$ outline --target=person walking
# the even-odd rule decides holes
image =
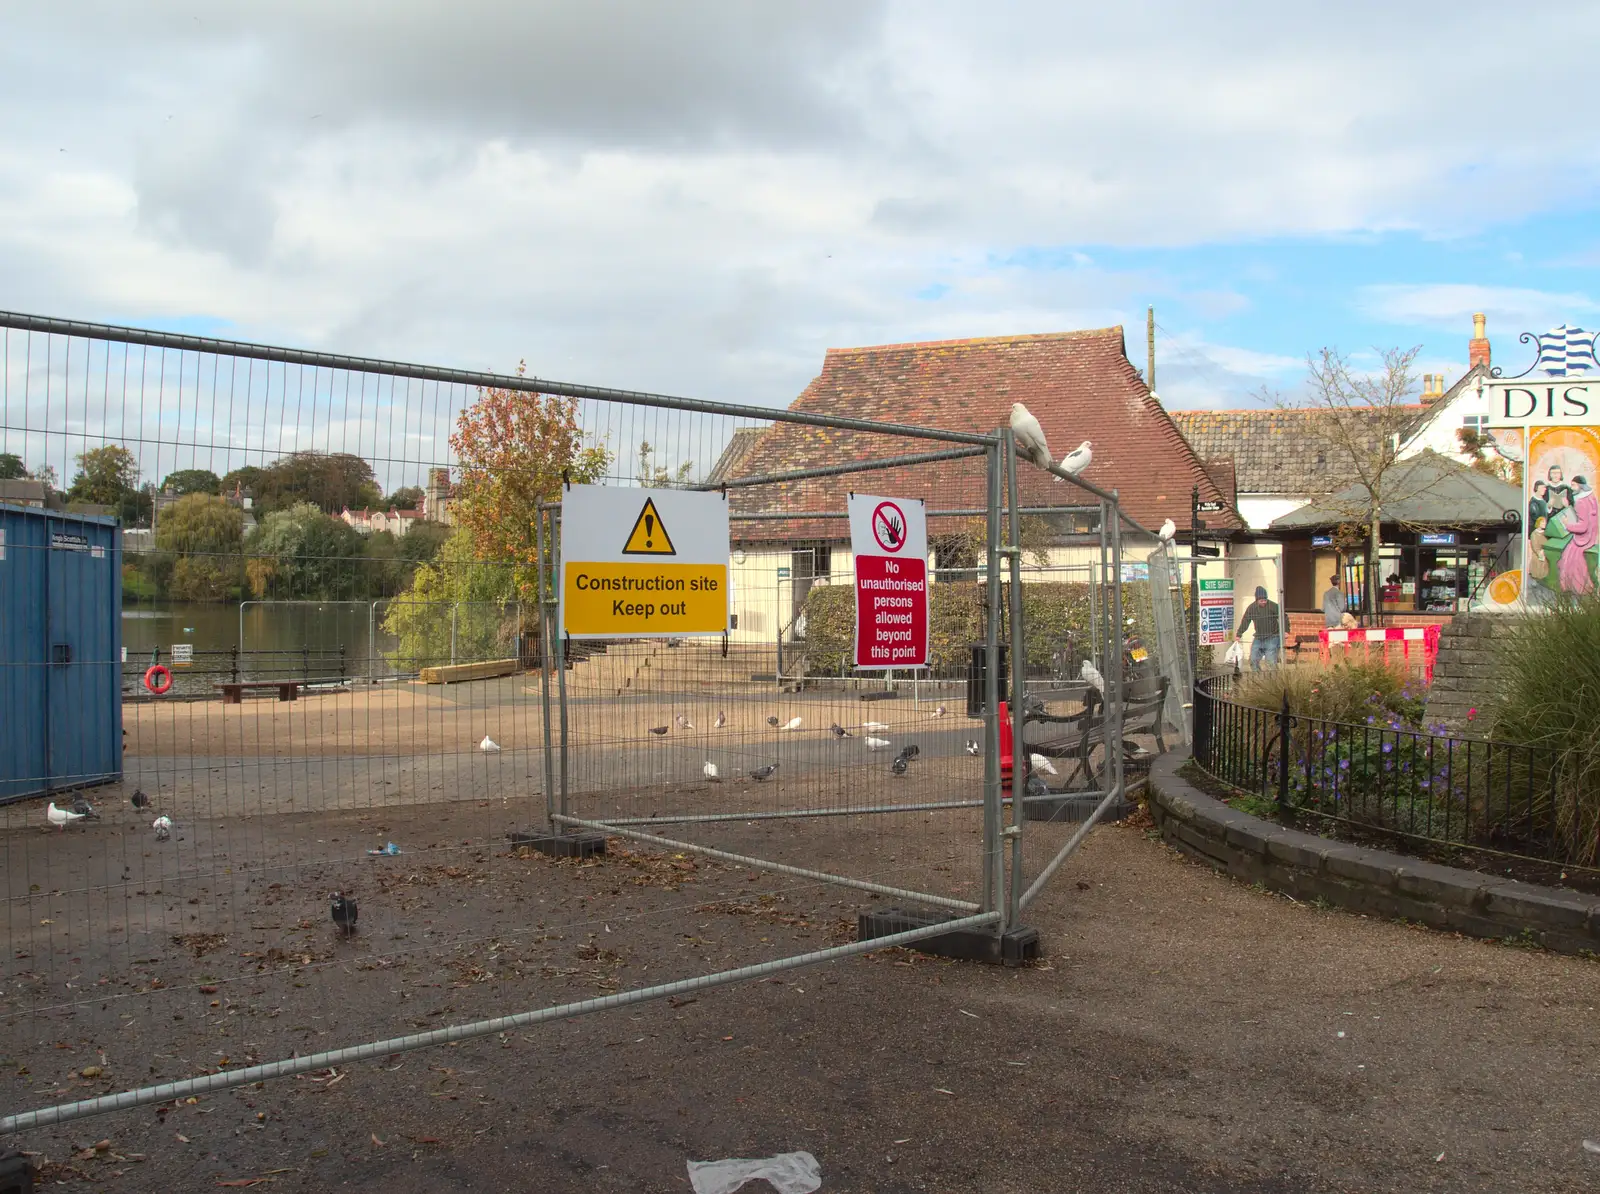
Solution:
[[[1341,626],[1348,607],[1347,597],[1340,586],[1340,577],[1336,574],[1329,578],[1329,588],[1322,597],[1322,609],[1326,629],[1335,629]]]
[[[1250,657],[1252,671],[1259,671],[1264,661],[1272,666],[1278,663],[1282,644],[1282,629],[1281,610],[1277,603],[1270,601],[1265,587],[1257,586],[1255,590],[1255,600],[1247,609],[1236,632],[1236,638],[1241,638],[1247,628],[1253,627],[1254,631]]]

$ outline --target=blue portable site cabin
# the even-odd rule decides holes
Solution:
[[[121,531],[117,519],[0,503],[0,803],[73,788],[119,780],[122,774],[121,657]]]

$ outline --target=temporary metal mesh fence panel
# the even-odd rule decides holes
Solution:
[[[7,914],[0,1033],[8,1056],[32,1056],[45,1024],[71,1019],[73,1080],[41,1086],[0,1115],[0,1132],[292,1074],[327,1085],[348,1061],[496,1034],[511,1049],[516,1028],[858,953],[853,917],[882,903],[929,910],[988,934],[1012,924],[1069,851],[1082,822],[1035,827],[1000,795],[1030,778],[1029,753],[996,733],[999,697],[1081,710],[1084,660],[1104,674],[1102,765],[1085,792],[1113,795],[1123,783],[1123,618],[1144,616],[1121,574],[1116,508],[1063,486],[1063,508],[1017,512],[1008,436],[916,430],[579,386],[4,315],[1,450],[6,502],[35,501],[57,520],[97,516],[121,543],[8,543],[0,567],[0,635],[25,624],[12,610],[47,607],[6,585],[28,552],[37,571],[102,567],[121,589],[75,589],[83,646],[36,617],[25,649],[7,644],[0,744],[37,708],[50,741],[0,789]],[[727,492],[733,625],[716,638],[565,640],[549,600],[564,481]],[[925,500],[929,513],[932,668],[888,674],[849,667],[854,567],[843,511],[850,490]],[[601,857],[555,859],[519,844],[550,828],[602,828],[611,846]],[[1049,576],[1020,574],[1035,517],[1078,553]],[[1089,603],[1073,625],[1036,624],[1029,590],[1060,588]],[[886,939],[910,944],[939,926]]]

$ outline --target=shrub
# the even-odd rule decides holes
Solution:
[[[1600,596],[1564,601],[1544,613],[1512,622],[1499,656],[1499,697],[1487,715],[1494,739],[1531,746],[1534,765],[1542,770],[1534,785],[1539,808],[1567,861],[1589,866],[1600,860],[1600,719],[1594,714],[1600,699]]]

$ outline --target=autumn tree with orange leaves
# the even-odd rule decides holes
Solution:
[[[462,471],[459,490],[452,504],[458,527],[470,534],[477,559],[533,565],[537,563],[535,522],[539,503],[558,499],[564,474],[574,483],[591,483],[603,475],[611,460],[606,447],[585,445],[578,419],[577,400],[504,389],[484,389],[477,402],[462,412],[450,441]],[[523,376],[526,364],[519,364],[518,375]]]
[[[456,528],[434,559],[418,568],[409,591],[385,615],[384,629],[400,637],[401,666],[495,657],[507,651],[513,638],[526,630],[536,596],[538,552],[535,525],[539,503],[559,499],[564,474],[572,483],[593,483],[605,473],[612,456],[604,446],[585,444],[575,399],[488,387],[459,417],[450,442],[461,468],[461,479],[450,504]],[[518,613],[519,602],[529,607]]]

